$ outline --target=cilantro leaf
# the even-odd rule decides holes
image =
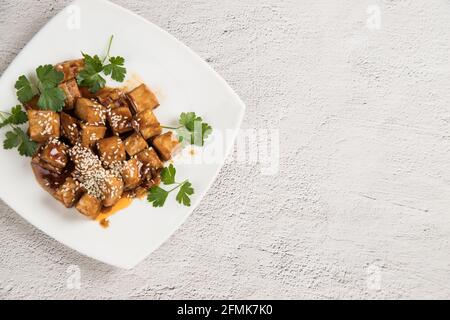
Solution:
[[[38,144],[30,139],[28,135],[21,129],[16,127],[11,131],[6,132],[6,138],[3,143],[3,147],[6,149],[11,149],[17,147],[19,151],[20,155],[23,155],[31,157],[36,151]]]
[[[107,75],[111,75],[111,78],[119,82],[123,82],[125,78],[126,73],[126,69],[127,68],[123,67],[125,61],[123,57],[118,56],[116,57],[111,57],[109,60],[110,64],[106,65],[104,68],[104,73]]]
[[[37,78],[39,79],[41,85],[41,89],[47,89],[56,87],[57,85],[61,83],[64,78],[64,73],[60,71],[55,70],[53,66],[49,64],[50,65],[42,65],[37,68],[36,71]]]
[[[28,120],[27,115],[22,109],[20,105],[17,105],[11,109],[11,113],[1,112],[1,117],[3,120],[0,124],[0,128],[2,128],[9,124],[14,124],[16,125],[25,123]],[[5,118],[3,114],[7,114],[9,116]]]
[[[15,84],[15,88],[17,89],[17,96],[18,100],[22,103],[25,103],[29,101],[33,98],[34,94],[31,84],[27,77],[23,75],[21,75],[18,79]]]
[[[166,200],[169,193],[170,192],[166,191],[158,186],[153,186],[149,191],[147,198],[149,202],[153,204],[153,207],[162,207],[164,204]]]
[[[6,134],[6,138],[3,143],[4,150],[5,149],[11,149],[16,147],[19,146],[20,142],[21,141],[19,136],[16,132],[15,130],[13,131],[8,131]]]
[[[95,93],[106,86],[106,81],[100,74],[103,70],[103,64],[100,58],[96,55],[92,57],[92,56],[82,53],[85,61],[85,67],[79,73],[77,77],[77,81],[80,86],[88,87],[91,92]]]
[[[65,104],[65,96],[64,92],[61,88],[57,87],[49,87],[42,90],[37,104],[40,109],[57,111],[58,112],[62,110]]]
[[[21,143],[18,149],[20,154],[20,155],[29,157],[33,156],[37,149],[38,145],[36,142],[32,141],[29,137],[22,129],[18,128],[15,129],[21,140]]]
[[[10,123],[17,125],[25,123],[28,121],[27,113],[23,111],[21,106],[19,105],[17,105],[11,109]]]
[[[190,198],[188,197],[193,194],[194,194],[194,190],[190,182],[187,181],[182,184],[178,193],[176,197],[176,199],[179,203],[184,205],[186,206],[190,206],[191,202]]]
[[[202,118],[198,116],[193,112],[189,112],[185,113],[184,112],[180,114],[179,122],[182,127],[177,129],[177,133],[180,138],[179,141],[188,144],[203,146],[206,139],[212,132],[212,127],[208,124],[204,122]]]
[[[176,170],[172,163],[169,167],[162,168],[164,169],[161,172],[161,181],[166,185],[174,184],[175,182],[175,178]]]

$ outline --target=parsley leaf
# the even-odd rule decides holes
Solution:
[[[15,88],[17,89],[17,96],[18,100],[22,103],[25,103],[29,101],[33,98],[34,94],[31,84],[27,77],[23,75],[21,75],[18,79],[15,84]]]
[[[119,82],[123,82],[125,78],[126,72],[126,68],[122,66],[124,66],[124,61],[125,61],[123,57],[118,56],[116,57],[111,57],[109,60],[110,64],[106,65],[104,68],[104,73],[107,75],[111,75],[111,78]]]
[[[174,184],[175,182],[175,178],[176,170],[172,163],[169,167],[162,168],[164,169],[161,172],[161,181],[166,185]]]
[[[4,150],[5,149],[11,149],[16,147],[19,146],[20,142],[20,137],[16,132],[15,130],[13,131],[8,131],[6,134],[6,138],[3,143]]]
[[[64,77],[64,73],[60,71],[55,70],[55,68],[51,65],[42,65],[44,66],[39,66],[36,70],[36,74],[38,79],[39,79],[41,85],[41,89],[48,89],[56,87],[59,84],[63,81]]]
[[[1,122],[0,123],[0,128],[2,128],[9,124],[13,124],[17,125],[25,123],[28,120],[27,115],[22,109],[20,105],[17,105],[11,109],[11,113],[1,112],[0,113],[2,114],[1,117],[3,121]],[[8,116],[9,117],[4,118],[3,114],[7,114]]]
[[[158,186],[153,186],[149,191],[149,193],[147,197],[148,201],[153,204],[153,207],[162,207],[164,204],[166,200],[169,193],[170,192],[166,191]]]
[[[190,206],[191,202],[189,196],[193,194],[194,192],[194,190],[190,182],[187,181],[182,184],[178,193],[176,197],[176,199],[179,203],[184,205],[186,206]]]
[[[6,138],[3,143],[3,147],[6,149],[11,149],[17,147],[19,151],[20,155],[23,155],[31,157],[35,152],[38,146],[38,144],[30,139],[28,135],[20,128],[15,127],[12,131],[8,131],[6,134]]]
[[[212,132],[212,127],[208,124],[204,122],[202,118],[198,116],[193,112],[189,112],[185,113],[184,112],[180,114],[179,122],[181,127],[177,128],[177,133],[179,137],[179,141],[188,144],[203,146],[205,141]]]
[[[61,88],[57,87],[50,87],[42,90],[37,104],[40,109],[47,110],[52,110],[58,112],[62,110],[65,104],[65,93]]]
[[[100,74],[103,70],[103,64],[101,60],[97,55],[93,56],[93,57],[87,54],[83,54],[85,62],[85,67],[79,73],[77,77],[77,81],[80,86],[88,87],[91,92],[95,93],[106,86],[106,81]]]
[[[167,185],[171,185],[176,184],[176,186],[169,190],[165,190],[158,186],[155,186],[149,189],[147,200],[155,207],[162,207],[164,204],[169,194],[178,188],[179,190],[176,196],[177,202],[186,206],[190,206],[191,202],[190,197],[194,192],[192,185],[188,180],[179,183],[175,181],[176,169],[171,163],[168,167],[163,168],[161,175],[161,182]]]
[[[126,73],[126,69],[124,66],[125,59],[119,56],[115,57],[110,57],[109,55],[113,38],[111,35],[106,56],[102,59],[97,55],[91,56],[87,54],[83,53],[83,57],[85,62],[85,67],[79,73],[77,77],[77,81],[80,86],[88,87],[91,92],[95,93],[106,86],[106,81],[102,74],[106,75],[110,75],[113,80],[120,82],[124,81]],[[109,58],[109,64],[105,65],[106,58]]]

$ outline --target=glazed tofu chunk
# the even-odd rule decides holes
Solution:
[[[171,159],[173,153],[174,154],[178,150],[180,146],[180,142],[174,136],[172,132],[167,132],[154,138],[153,143],[152,141],[153,146],[156,150],[160,156],[162,160],[167,161]]]
[[[125,147],[122,141],[119,137],[114,136],[108,138],[102,139],[97,142],[97,147],[100,157],[100,158],[105,166],[111,166],[114,162],[118,161],[122,161],[126,159],[126,154]]]
[[[96,93],[96,97],[104,107],[113,107],[113,103],[118,100],[123,96],[123,91],[117,88],[103,88]]]
[[[127,132],[132,130],[132,115],[130,109],[125,106],[123,107],[118,107],[108,110],[107,117],[109,123],[112,130],[115,134],[119,134]]]
[[[75,144],[78,140],[79,138],[79,134],[78,123],[77,119],[64,112],[61,112],[60,117],[62,136],[63,136],[69,140],[71,144]]]
[[[50,139],[41,149],[39,153],[41,164],[46,168],[54,172],[61,173],[66,166],[69,160],[68,151],[69,150],[68,146],[56,139]]]
[[[65,105],[64,109],[66,110],[70,110],[74,108],[76,100],[81,97],[81,94],[78,87],[77,83],[75,79],[74,79],[67,81],[60,84],[59,87],[60,88],[64,91],[66,97],[65,101]]]
[[[103,194],[104,198],[102,203],[105,207],[109,207],[114,205],[121,198],[124,188],[124,184],[122,178],[114,176],[115,175],[108,175],[105,179],[105,189]]]
[[[160,169],[164,167],[163,163],[155,151],[152,147],[149,148],[144,150],[137,154],[136,157],[139,161],[150,166],[151,167],[155,169]]]
[[[99,104],[90,99],[84,98],[78,98],[75,109],[75,114],[78,119],[82,120],[87,123],[93,125],[105,125],[105,111],[103,107]]]
[[[84,191],[79,182],[75,180],[71,177],[67,177],[65,181],[56,191],[56,198],[60,200],[64,205],[65,207],[69,208],[73,206],[78,200],[80,198]]]
[[[104,138],[107,128],[104,126],[96,126],[84,124],[81,124],[81,142],[84,147],[89,147],[93,146],[96,142]]]
[[[138,133],[134,133],[126,139],[124,143],[126,151],[129,155],[131,157],[135,155],[148,147],[147,143],[142,136]]]
[[[141,182],[141,177],[140,172],[142,165],[142,164],[137,158],[133,158],[125,162],[125,163],[122,169],[122,178],[124,182],[124,186],[125,190],[133,189],[138,186]]]
[[[148,139],[155,136],[162,134],[162,129],[159,122],[151,110],[145,110],[140,112],[135,115],[133,123],[136,131],[140,132],[144,139]]]
[[[77,76],[80,70],[84,68],[84,62],[83,58],[78,60],[74,60],[66,61],[56,65],[55,68],[56,70],[64,73],[64,77],[63,82],[73,79]]]
[[[31,139],[39,143],[45,142],[47,140],[52,137],[58,138],[60,135],[60,117],[58,113],[53,111],[47,110],[35,110],[29,109],[27,113],[29,121],[29,134]]]
[[[155,95],[145,84],[142,84],[127,94],[130,101],[131,102],[135,112],[138,113],[145,110],[151,110],[160,105]]]
[[[95,197],[87,193],[85,193],[80,199],[75,207],[78,211],[84,215],[93,219],[97,217],[100,212],[101,206],[101,201]]]

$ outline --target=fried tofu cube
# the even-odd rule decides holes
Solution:
[[[80,90],[81,97],[89,99],[95,99],[96,97],[96,95],[90,91],[88,87],[79,87],[79,92]]]
[[[84,215],[93,219],[97,217],[100,212],[101,208],[101,200],[100,200],[93,196],[87,193],[85,193],[80,199],[75,207],[80,212]]]
[[[79,138],[79,134],[78,123],[77,119],[64,112],[61,112],[60,115],[61,128],[62,132],[62,136],[66,137],[70,142],[71,144],[75,144],[78,140]]]
[[[171,159],[173,153],[174,154],[178,150],[181,144],[180,143],[174,136],[172,132],[167,132],[154,138],[152,143],[154,147],[160,156],[162,160],[167,161]]]
[[[73,206],[80,198],[84,191],[79,182],[75,180],[71,177],[67,177],[64,183],[57,189],[55,194],[56,198],[60,200],[64,205],[65,207],[69,208]]]
[[[123,91],[117,88],[107,88],[107,87],[100,90],[95,94],[97,98],[103,106],[108,107],[108,106],[112,108],[113,107],[113,103],[118,100],[123,96]]]
[[[127,95],[136,113],[146,110],[152,110],[160,105],[155,95],[145,84],[142,84],[136,88],[128,93]]]
[[[132,130],[132,115],[130,109],[125,106],[123,107],[118,107],[108,110],[107,117],[109,123],[112,130],[115,134],[119,134],[127,132]]]
[[[104,138],[107,128],[104,126],[96,126],[85,124],[81,124],[81,142],[84,147],[89,147],[93,146],[96,142]]]
[[[125,162],[125,163],[122,169],[122,178],[124,182],[124,186],[125,190],[128,190],[133,189],[138,186],[141,182],[141,177],[140,172],[142,165],[142,164],[137,158],[133,158]]]
[[[68,151],[69,150],[68,146],[56,139],[50,139],[41,149],[39,153],[40,159],[43,166],[51,171],[58,172],[56,173],[61,173],[66,166],[69,160]]]
[[[94,125],[105,125],[105,111],[103,107],[99,104],[90,99],[82,98],[78,98],[75,109],[75,114],[79,119],[84,121],[89,124]]]
[[[84,60],[82,59],[78,59],[80,60],[75,60],[65,61],[56,65],[55,68],[56,70],[64,73],[64,78],[63,80],[64,82],[75,78],[78,74],[80,70],[84,68]]]
[[[70,158],[75,165],[75,169],[81,171],[86,170],[86,159],[89,163],[89,169],[102,169],[101,161],[98,156],[94,153],[92,149],[82,146],[81,143],[76,143],[71,149],[70,147],[69,154]]]
[[[133,124],[136,131],[140,132],[144,139],[148,139],[155,136],[162,134],[162,129],[159,122],[156,117],[151,110],[145,110],[136,114],[134,118]]]
[[[126,154],[125,147],[121,139],[116,136],[111,137],[102,139],[97,142],[97,146],[100,158],[104,164],[104,165],[108,166],[112,165],[115,161],[122,161],[126,159]]]
[[[158,155],[152,147],[149,148],[144,150],[137,154],[136,157],[139,161],[145,164],[147,164],[151,167],[155,169],[159,169],[163,168],[164,164],[163,163],[160,159]]]
[[[60,134],[60,117],[58,113],[53,111],[47,110],[35,110],[29,109],[27,113],[29,121],[29,134],[31,139],[39,143],[45,142],[47,140],[51,137],[59,138]]]
[[[131,157],[135,155],[148,147],[147,143],[142,136],[138,133],[133,133],[132,135],[127,138],[124,142],[125,147],[126,151]]]
[[[60,88],[64,91],[66,97],[65,101],[65,105],[64,109],[66,110],[70,110],[74,108],[76,100],[81,97],[81,94],[78,87],[77,83],[78,82],[74,79],[67,81],[60,84],[59,87]]]
[[[115,175],[108,175],[105,179],[105,189],[103,195],[104,195],[103,204],[105,207],[109,207],[114,205],[121,198],[124,188],[124,184],[122,178],[114,176]]]

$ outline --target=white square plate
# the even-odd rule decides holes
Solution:
[[[177,168],[177,175],[180,180],[188,177],[195,189],[191,207],[182,206],[176,202],[172,193],[163,208],[154,208],[145,200],[134,200],[132,205],[111,217],[109,229],[101,228],[98,223],[86,219],[73,209],[67,209],[57,202],[38,185],[31,170],[30,158],[21,157],[17,152],[0,149],[1,166],[0,197],[21,216],[56,240],[90,257],[121,268],[132,268],[159,246],[178,228],[198,204],[214,180],[232,146],[245,110],[244,104],[220,76],[215,73],[205,62],[187,47],[163,30],[135,14],[107,1],[99,0],[78,0],[55,16],[26,46],[7,69],[0,80],[1,104],[3,111],[17,104],[14,85],[19,75],[30,75],[38,65],[55,63],[80,57],[80,52],[103,55],[110,35],[115,35],[111,54],[125,57],[129,77],[137,73],[156,93],[162,105],[154,111],[162,124],[175,124],[181,112],[194,111],[214,128],[214,134],[203,149],[209,161],[199,154],[193,156],[194,163],[189,163],[181,156],[173,162]],[[226,133],[227,139],[222,139]]]

